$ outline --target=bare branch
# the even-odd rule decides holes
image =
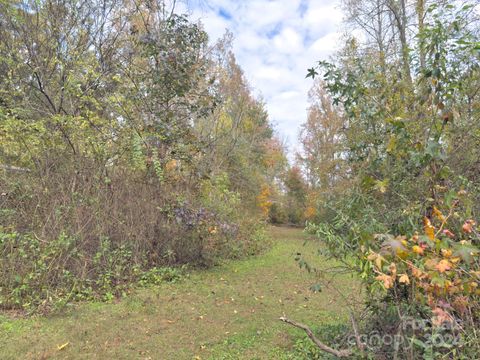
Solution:
[[[330,347],[319,340],[313,333],[311,329],[307,326],[289,319],[283,316],[278,319],[300,329],[304,330],[308,336],[317,346],[321,350],[328,353],[341,358],[345,358],[351,356],[353,353],[353,351],[349,349],[338,350]]]
[[[20,172],[30,172],[31,170],[27,168],[25,168],[14,166],[2,164],[0,164],[0,169],[7,170],[5,171]]]
[[[350,316],[354,333],[356,341],[357,347],[361,350],[359,351],[364,352],[365,348],[365,346],[361,341],[359,333],[357,324],[354,316],[352,312],[350,315]]]

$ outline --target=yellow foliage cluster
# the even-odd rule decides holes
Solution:
[[[315,207],[311,206],[307,206],[305,209],[304,214],[304,218],[307,220],[313,219],[316,215],[317,213]]]
[[[179,167],[179,163],[176,159],[172,159],[167,162],[166,162],[165,166],[165,170],[169,173],[174,171]]]
[[[403,236],[387,237],[379,251],[370,250],[363,256],[376,275],[375,279],[387,290],[395,291],[400,287],[407,287],[412,300],[424,302],[430,306],[434,315],[431,322],[441,324],[443,320],[451,318],[453,313],[458,316],[462,316],[467,310],[471,311],[468,304],[477,304],[480,297],[480,270],[479,265],[480,251],[474,242],[479,239],[475,221],[471,219],[465,221],[461,230],[457,234],[446,228],[448,221],[453,213],[453,208],[447,216],[435,207],[432,214],[432,219],[424,218],[424,231],[422,235],[416,233],[410,238]],[[438,304],[448,304],[450,310],[441,309]]]
[[[270,188],[267,184],[264,184],[261,189],[260,193],[257,197],[257,206],[261,209],[262,213],[265,217],[268,217],[272,204],[271,195],[272,197],[272,192]]]

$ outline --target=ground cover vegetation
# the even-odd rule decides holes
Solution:
[[[338,293],[314,293],[308,289],[314,279],[309,273],[300,271],[294,260],[297,249],[307,250],[306,258],[312,263],[324,267],[333,266],[337,261],[319,258],[314,254],[319,241],[304,243],[307,238],[300,228],[272,227],[266,230],[276,240],[271,247],[260,255],[226,261],[219,266],[179,274],[169,282],[162,281],[157,285],[148,284],[120,301],[105,302],[95,301],[74,304],[47,316],[33,316],[22,318],[0,315],[0,336],[1,358],[6,360],[21,359],[144,359],[217,360],[262,359],[297,360],[324,359],[323,355],[301,332],[286,326],[276,319],[284,312],[304,322],[313,321],[313,328],[323,341],[332,342],[341,338],[348,318],[348,311],[342,298]],[[360,283],[347,274],[336,279],[339,290],[355,296],[359,293]]]

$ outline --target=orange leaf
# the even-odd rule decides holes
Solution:
[[[381,274],[376,277],[377,280],[382,281],[385,288],[388,289],[392,287],[394,287],[393,286],[395,279],[391,276],[385,274]]]
[[[450,231],[451,230],[446,229],[444,231],[443,229],[443,234],[447,236],[452,239],[456,238],[455,237],[455,234]]]
[[[423,255],[424,253],[424,249],[421,247],[417,245],[415,245],[412,247],[412,251],[417,254],[419,255]]]
[[[443,259],[434,267],[441,273],[442,273],[451,269],[452,265],[448,260]]]
[[[417,232],[412,236],[411,241],[412,241],[416,243],[417,243],[419,239],[419,234]]]
[[[416,233],[413,235],[411,240],[414,242],[418,242],[418,232],[414,232]]]
[[[432,324],[436,327],[440,326],[446,322],[448,323],[452,323],[453,322],[453,318],[449,313],[442,309],[438,307],[432,311],[435,316],[432,319]]]
[[[462,227],[463,231],[466,233],[472,233],[473,229],[473,228],[476,224],[475,221],[471,220],[466,220]]]
[[[411,270],[412,274],[415,278],[420,279],[425,275],[421,270],[415,267],[412,267]]]

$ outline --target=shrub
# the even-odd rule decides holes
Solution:
[[[395,319],[389,324],[398,324],[421,354],[434,357],[447,356],[453,349],[466,346],[463,336],[471,331],[469,347],[476,346],[478,351],[479,339],[474,336],[474,328],[479,324],[480,268],[479,258],[480,252],[479,243],[480,237],[473,219],[461,219],[462,208],[460,204],[463,196],[460,191],[458,196],[449,198],[442,203],[442,209],[432,206],[432,216],[423,218],[423,233],[416,232],[410,236],[377,235],[376,239],[381,241],[380,247],[370,248],[364,255],[362,267],[364,277],[369,280],[370,291],[378,294],[384,292],[383,300],[388,306],[393,305],[396,309]],[[405,327],[406,318],[421,321],[422,326],[417,328]]]
[[[179,184],[163,183],[148,174],[143,177],[124,171],[109,169],[108,180],[102,168],[98,172],[93,164],[82,166],[80,172],[66,169],[51,174],[38,181],[34,181],[36,173],[15,174],[5,173],[1,187],[1,208],[4,215],[0,220],[0,306],[5,309],[15,308],[47,310],[70,301],[94,298],[107,300],[125,294],[135,282],[156,282],[168,277],[163,268],[188,264],[195,266],[210,266],[221,258],[242,256],[260,251],[266,244],[260,244],[263,225],[250,218],[248,211],[244,211],[245,220],[238,217],[239,195],[230,191],[223,185],[216,183],[208,185],[208,198],[195,192],[180,195],[176,188]]]
[[[465,191],[448,191],[431,206],[430,215],[423,218],[421,231],[415,231],[415,225],[408,234],[395,236],[387,232],[379,233],[371,229],[382,229],[370,221],[370,228],[363,228],[353,219],[339,213],[331,223],[310,224],[306,229],[321,239],[325,246],[322,253],[340,260],[351,271],[359,275],[367,289],[366,306],[366,316],[362,326],[366,349],[372,356],[387,357],[394,353],[400,358],[458,358],[480,352],[480,340],[474,331],[479,325],[480,303],[480,237],[475,220],[471,218],[471,203]],[[387,337],[394,341],[382,341]],[[381,340],[374,343],[375,337]]]

